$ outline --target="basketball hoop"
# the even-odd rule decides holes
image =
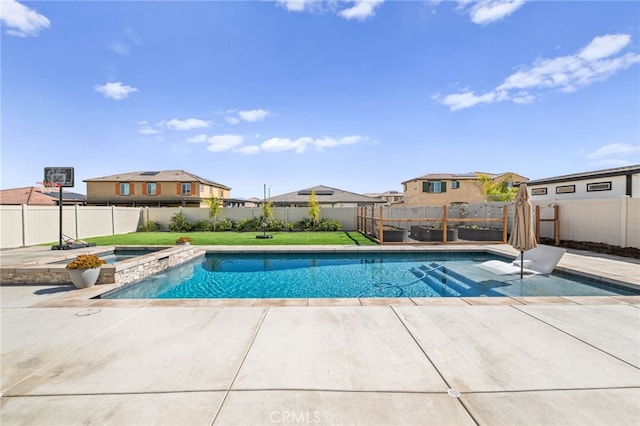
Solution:
[[[44,181],[46,182],[36,182],[40,187],[40,191],[47,194],[50,193],[52,188],[59,188],[62,186],[58,183],[54,182],[48,182]]]

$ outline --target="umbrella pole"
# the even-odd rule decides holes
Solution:
[[[523,269],[524,261],[523,257],[524,251],[521,251],[521,263],[520,261],[521,267],[521,272],[520,277],[522,281],[523,278]]]

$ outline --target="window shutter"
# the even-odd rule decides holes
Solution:
[[[115,185],[115,193],[116,195],[120,195],[120,185],[121,184],[117,183]]]
[[[129,191],[129,195],[134,195],[134,183],[132,182],[129,183],[130,188]]]
[[[176,191],[178,195],[181,195],[181,183],[177,183],[177,189]]]
[[[422,182],[422,192],[429,192],[429,182],[425,181],[426,182]]]
[[[196,184],[192,182],[191,185],[191,195],[195,195],[196,193]]]
[[[147,182],[143,182],[142,185],[142,193],[143,195],[147,195]]]
[[[446,192],[446,181],[442,181],[441,184],[441,192]]]
[[[156,185],[156,194],[159,195],[160,195],[161,191],[161,183],[158,182]]]

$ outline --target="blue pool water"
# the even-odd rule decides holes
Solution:
[[[159,248],[157,249],[149,248],[151,249],[131,249],[127,248],[125,249],[117,248],[114,250],[102,253],[98,253],[99,257],[107,262],[107,264],[111,264],[136,257],[143,256],[160,250]],[[56,264],[66,264],[70,262],[70,260],[63,260],[54,262],[52,263]]]
[[[493,259],[506,260],[486,253],[421,253],[384,254],[376,253],[288,254],[209,254],[202,260],[191,262],[160,275],[153,276],[128,287],[108,293],[101,297],[119,299],[146,298],[333,298],[366,297],[464,297],[485,296],[492,297],[515,296],[565,296],[637,294],[631,291],[599,284],[595,281],[565,274],[557,275],[538,275],[526,277],[522,280],[517,276],[496,275],[477,266],[481,262]]]

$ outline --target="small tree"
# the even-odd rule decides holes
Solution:
[[[264,201],[262,205],[262,219],[264,223],[268,223],[272,217],[273,216],[272,203],[271,201]]]
[[[309,196],[309,203],[310,207],[309,214],[311,218],[313,225],[314,230],[319,221],[320,217],[320,207],[316,196],[315,191],[312,190]]]
[[[217,220],[220,213],[222,209],[222,204],[221,200],[213,195],[208,199],[209,212],[209,216],[212,220],[213,230],[217,230]]]
[[[512,201],[515,197],[517,193],[517,188],[509,185],[512,181],[512,174],[508,174],[498,181],[491,179],[487,174],[481,174],[477,176],[482,186],[482,191],[488,201]]]

